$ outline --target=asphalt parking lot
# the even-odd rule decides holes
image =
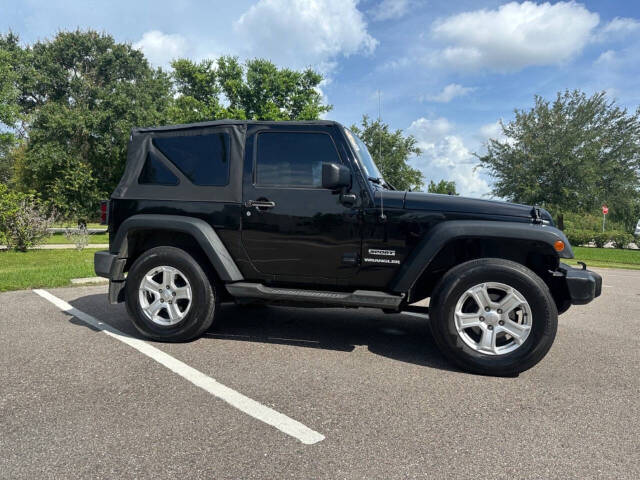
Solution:
[[[61,301],[56,304],[32,291],[0,293],[0,478],[383,478],[640,478],[640,271],[600,270],[604,278],[603,296],[588,306],[575,307],[561,317],[557,339],[549,355],[537,366],[515,378],[489,378],[459,372],[440,356],[427,330],[425,317],[388,315],[372,310],[297,309],[282,307],[250,308],[224,306],[217,325],[199,340],[184,344],[160,344],[104,334],[113,328],[136,338],[123,306],[108,306],[104,286],[46,290]],[[290,420],[318,436],[298,438],[280,428]],[[276,413],[271,424],[247,413],[256,407]],[[60,308],[66,302],[75,309],[69,313]]]

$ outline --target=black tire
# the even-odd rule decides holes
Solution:
[[[134,325],[141,334],[152,339],[165,342],[176,342],[187,341],[201,335],[212,325],[218,304],[215,285],[192,256],[184,250],[169,246],[159,246],[142,253],[129,270],[126,282],[125,293],[127,309]],[[140,304],[138,292],[141,281],[146,273],[158,266],[168,266],[176,268],[186,277],[191,287],[192,292],[191,305],[184,319],[172,326],[161,326],[151,321],[144,313]]]
[[[430,326],[435,342],[445,356],[464,370],[477,374],[499,376],[514,376],[534,366],[544,357],[551,347],[556,336],[558,315],[555,303],[547,285],[531,270],[520,264],[503,259],[485,258],[466,262],[455,267],[446,273],[436,286],[430,302]],[[465,343],[457,332],[454,319],[455,308],[458,300],[470,287],[486,282],[498,282],[513,287],[523,295],[531,307],[532,319],[531,330],[527,339],[514,351],[500,355],[491,355],[475,350]]]

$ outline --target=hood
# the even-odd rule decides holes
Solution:
[[[406,192],[404,202],[404,208],[410,210],[426,210],[455,213],[477,214],[497,216],[506,216],[526,218],[531,219],[534,215],[534,207],[525,205],[492,200],[488,200],[448,195],[436,194],[417,192]],[[539,214],[542,220],[552,222],[552,217],[545,209],[539,209]]]

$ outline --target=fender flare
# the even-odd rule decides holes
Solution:
[[[445,245],[454,240],[466,238],[521,240],[537,241],[548,245],[561,258],[573,258],[574,255],[568,240],[562,231],[554,227],[534,224],[499,221],[453,220],[439,223],[431,229],[415,248],[406,260],[390,284],[391,292],[408,292],[428,267],[432,261]],[[557,240],[563,241],[565,246],[562,251],[556,252],[554,245]]]
[[[114,239],[111,243],[110,250],[112,254],[117,254],[118,258],[128,258],[128,237],[130,233],[147,230],[155,230],[178,231],[189,235],[195,239],[208,258],[219,277],[223,282],[240,281],[244,279],[233,259],[211,225],[199,218],[172,215],[152,214],[137,214],[124,220],[118,229]]]

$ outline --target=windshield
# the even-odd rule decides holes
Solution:
[[[350,142],[357,155],[359,162],[363,167],[367,176],[371,179],[380,179],[382,182],[382,176],[378,169],[365,144],[352,132],[345,128],[345,131]]]

